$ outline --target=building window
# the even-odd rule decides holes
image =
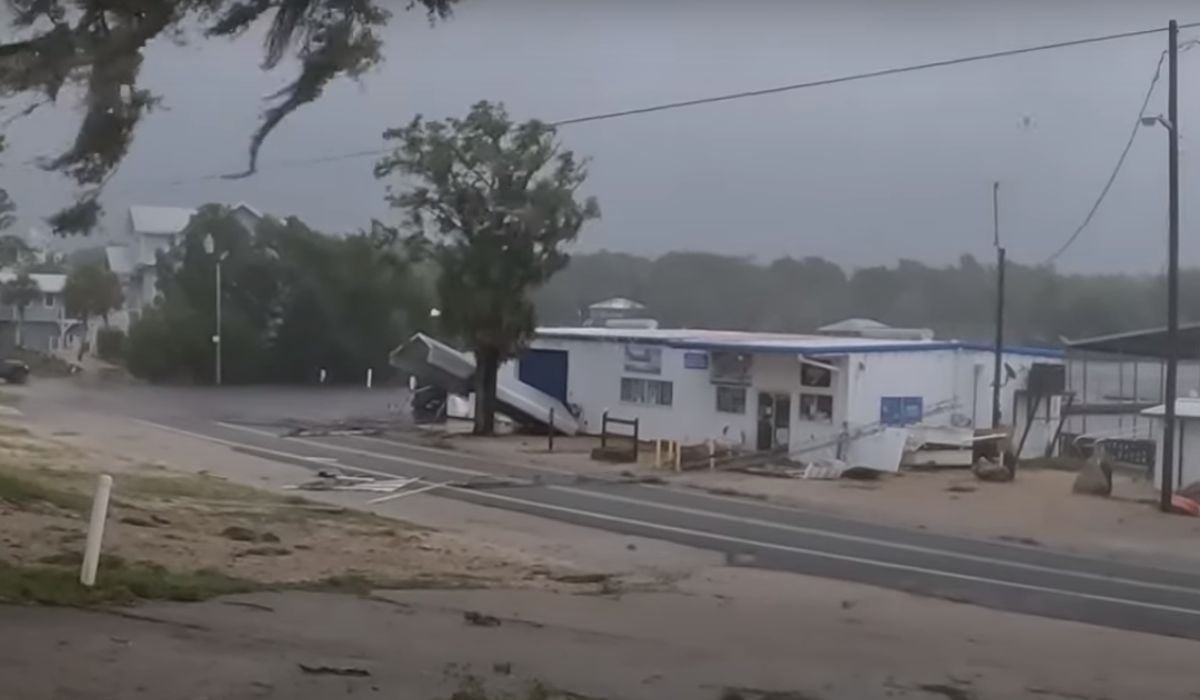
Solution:
[[[46,308],[54,308],[57,302],[55,296],[51,294],[45,294],[43,297],[43,303]]]
[[[805,387],[824,388],[829,388],[832,384],[832,373],[829,368],[807,363],[802,361],[801,368],[801,385]]]
[[[620,398],[621,402],[661,406],[671,406],[673,402],[673,383],[669,381],[623,377],[620,386]]]
[[[833,397],[825,394],[800,393],[799,398],[799,417],[801,421],[824,423],[833,423]]]
[[[746,388],[739,386],[716,386],[716,410],[722,413],[745,414],[746,410]]]

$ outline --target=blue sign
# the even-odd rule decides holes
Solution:
[[[909,425],[921,422],[924,413],[923,406],[923,397],[915,396],[907,397],[881,397],[880,402],[880,423],[889,426],[900,426]]]
[[[709,355],[705,352],[684,352],[684,367],[688,369],[705,370],[709,368]]]

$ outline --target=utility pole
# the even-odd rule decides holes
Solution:
[[[215,271],[215,333],[213,337],[215,353],[215,386],[221,386],[222,382],[222,289],[222,262],[224,255],[216,258]]]
[[[1178,26],[1176,20],[1171,20],[1168,29],[1168,103],[1167,126],[1169,134],[1169,218],[1167,284],[1167,327],[1166,370],[1164,397],[1164,415],[1160,509],[1164,512],[1171,512],[1174,475],[1178,351],[1179,231],[1179,132],[1177,95],[1178,89]]]
[[[1000,244],[999,225],[998,197],[1000,182],[993,182],[993,209],[994,243],[997,253],[997,283],[995,329],[994,361],[992,397],[992,428],[998,428],[1001,423],[1001,389],[1003,342],[1004,308],[1005,292],[1005,250]]]

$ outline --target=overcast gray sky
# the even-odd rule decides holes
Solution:
[[[299,167],[289,161],[378,147],[384,128],[405,123],[417,112],[433,118],[461,114],[479,98],[505,101],[515,116],[551,120],[1126,30],[1200,20],[1200,4],[1186,0],[794,0],[466,0],[450,22],[430,28],[419,14],[399,12],[387,32],[386,63],[359,83],[344,81],[286,122],[266,144],[258,177],[234,182],[202,178],[207,174],[239,171],[265,95],[289,81],[293,66],[258,72],[261,33],[236,42],[198,42],[183,48],[164,42],[150,51],[145,83],[165,98],[165,108],[145,120],[130,155],[108,188],[109,233],[120,232],[123,209],[132,203],[193,206],[209,201],[247,201],[280,215],[295,214],[328,231],[353,230],[388,214],[368,158]],[[1011,259],[1042,261],[1080,223],[1120,154],[1166,38],[1156,35],[720,104],[566,127],[560,137],[570,148],[595,159],[588,188],[601,202],[605,218],[587,229],[578,247],[657,254],[682,248],[771,257],[819,255],[850,266],[893,263],[899,256],[943,264],[965,253],[991,257],[991,181],[1002,181],[1002,229]],[[1060,268],[1081,271],[1160,271],[1165,257],[1166,135],[1159,129],[1141,133],[1119,180],[1091,227],[1059,262]],[[78,116],[68,104],[10,130],[14,148],[0,177],[18,202],[26,225],[62,206],[68,187],[18,161],[60,149]],[[1200,225],[1189,206],[1200,186],[1194,134],[1200,130],[1200,49],[1181,55],[1183,260],[1200,266]],[[1150,109],[1165,112],[1165,80]]]

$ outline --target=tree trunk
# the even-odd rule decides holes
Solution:
[[[24,349],[23,329],[25,314],[25,307],[19,307],[17,311],[17,323],[15,331],[15,346],[19,349]]]
[[[495,431],[496,391],[499,361],[499,351],[493,347],[479,347],[475,349],[476,369],[474,424],[474,435],[493,435]]]

